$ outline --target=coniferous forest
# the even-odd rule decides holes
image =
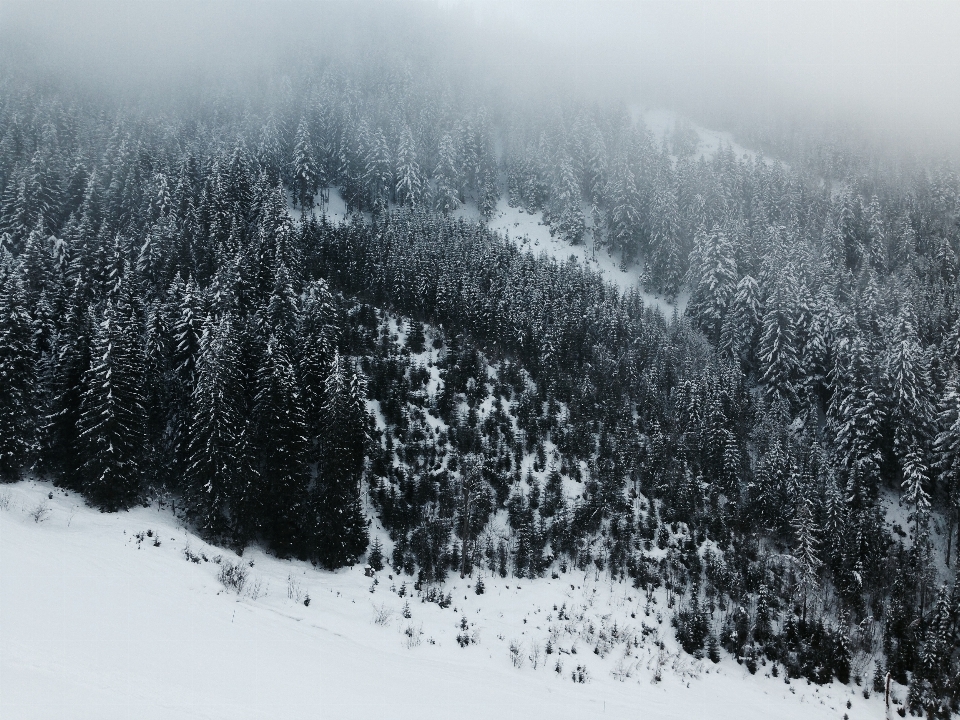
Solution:
[[[666,588],[675,635],[686,652],[712,661],[729,652],[754,672],[762,658],[779,664],[788,677],[855,683],[879,693],[887,673],[909,688],[908,707],[931,717],[947,717],[960,703],[960,587],[954,584],[960,540],[960,181],[948,163],[886,164],[868,148],[801,133],[742,139],[765,152],[698,154],[685,125],[659,137],[624,106],[562,101],[546,107],[454,85],[449,76],[385,64],[372,70],[326,60],[296,66],[256,95],[224,91],[190,103],[156,103],[31,80],[11,70],[0,81],[0,463],[2,479],[48,478],[107,513],[146,503],[170,504],[205,538],[241,550],[252,543],[332,569],[361,562],[386,563],[422,588],[477,571],[526,579],[592,568],[648,592]],[[534,254],[486,225],[501,204],[542,216],[552,235],[639,268],[643,287],[623,290],[590,265]],[[375,515],[392,544],[371,546],[368,526]],[[346,202],[347,219],[327,217],[332,196]],[[648,301],[653,291],[677,308],[670,316]],[[506,518],[507,533],[492,532],[495,517]]]

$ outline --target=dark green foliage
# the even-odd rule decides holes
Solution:
[[[703,657],[703,651],[708,638],[713,638],[709,632],[706,614],[701,610],[698,598],[698,588],[694,586],[689,604],[678,611],[672,621],[676,630],[677,639],[684,651],[699,658]]]
[[[82,396],[80,404],[80,429],[76,450],[81,462],[82,489],[92,504],[111,512],[129,507],[138,500],[141,486],[145,413],[141,382],[143,371],[142,325],[132,305],[129,293],[122,290],[117,300],[109,297],[94,323],[90,365],[84,375]]]
[[[365,389],[358,373],[348,368],[339,354],[335,352],[325,384],[323,408],[322,450],[318,484],[316,520],[319,529],[316,550],[318,560],[327,567],[335,567],[354,562],[365,552],[368,540],[366,525],[359,499],[359,486],[366,448],[366,430]]]
[[[25,301],[23,285],[9,255],[0,248],[0,481],[16,481],[26,464],[33,448],[36,413],[35,349],[32,340],[31,320]]]
[[[221,537],[228,531],[231,512],[237,514],[241,506],[240,501],[248,485],[256,482],[249,444],[249,431],[246,424],[246,397],[238,354],[239,350],[233,318],[227,314],[216,323],[209,319],[204,328],[202,350],[198,363],[198,377],[193,396],[193,418],[190,425],[188,461],[184,481],[184,493],[192,519],[202,533],[214,537]]]
[[[256,472],[260,481],[241,500],[241,513],[248,527],[253,526],[268,538],[272,548],[283,556],[295,554],[305,540],[306,531],[308,474],[306,425],[301,402],[301,396],[293,363],[287,348],[272,334],[267,340],[255,380],[256,387],[252,417],[252,434],[257,452]]]
[[[371,568],[376,571],[382,570],[384,565],[383,560],[383,556],[382,545],[377,537],[375,538],[370,550],[367,561]]]

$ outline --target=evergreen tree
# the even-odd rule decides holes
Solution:
[[[137,501],[141,488],[141,481],[145,415],[142,392],[143,360],[142,329],[131,302],[129,290],[125,289],[116,300],[108,299],[97,321],[91,347],[91,363],[84,377],[81,404],[79,443],[77,450],[82,462],[83,490],[92,503],[107,511],[114,511],[128,507]]]
[[[205,323],[197,371],[197,382],[193,395],[193,416],[190,423],[189,446],[184,492],[189,512],[201,533],[210,537],[221,537],[226,532],[231,512],[238,510],[237,501],[250,475],[243,381],[238,355],[239,350],[233,318],[228,314],[215,321],[208,317]]]
[[[337,331],[337,318],[333,299],[326,281],[320,280],[311,283],[305,288],[297,317],[297,342],[301,350],[298,373],[303,396],[303,406],[307,425],[308,437],[316,452],[322,449],[323,408],[325,401],[325,385],[333,355]]]
[[[399,147],[396,155],[397,159],[397,167],[396,171],[397,181],[395,191],[398,204],[416,207],[420,202],[423,189],[423,180],[416,156],[416,150],[413,137],[409,127],[405,125],[401,133]]]
[[[625,157],[621,156],[618,160],[612,180],[612,187],[609,192],[611,205],[609,236],[612,247],[621,253],[624,258],[632,259],[637,256],[641,224],[640,199],[637,191],[636,180]]]
[[[934,443],[933,454],[936,470],[947,495],[949,523],[947,537],[947,562],[950,562],[952,531],[955,527],[960,532],[960,479],[960,392],[956,379],[950,380],[940,401],[937,422],[939,430]]]
[[[659,288],[669,296],[674,296],[680,290],[683,274],[681,258],[685,256],[681,247],[679,212],[675,190],[667,184],[669,180],[662,180],[656,187],[651,210],[650,247],[650,256],[649,260],[654,280]]]
[[[822,563],[818,556],[818,535],[810,500],[806,498],[799,498],[797,505],[797,510],[793,524],[796,541],[793,553],[798,567],[800,584],[803,591],[815,589],[819,586],[818,575]]]
[[[462,203],[458,190],[459,164],[454,143],[451,134],[447,133],[442,136],[438,150],[438,161],[434,172],[435,186],[434,195],[436,208],[439,212],[447,214],[457,209]]]
[[[756,355],[763,316],[759,285],[751,275],[744,275],[738,283],[722,328],[718,347],[740,362],[745,372],[756,368]]]
[[[930,508],[930,496],[926,488],[929,483],[928,472],[924,461],[920,453],[915,450],[911,450],[904,460],[903,498],[909,504],[914,506],[915,517],[918,533],[920,525],[924,520]]]
[[[318,532],[317,553],[320,562],[327,567],[338,567],[356,561],[366,549],[368,537],[359,497],[359,485],[365,457],[366,431],[365,391],[363,382],[356,372],[350,372],[340,354],[335,351],[326,383],[323,411],[324,424],[322,437],[323,455],[317,503]]]
[[[33,432],[35,428],[36,396],[35,353],[32,324],[26,303],[24,287],[10,255],[0,248],[0,480],[9,481],[18,479],[34,448]]]
[[[293,202],[304,212],[313,207],[313,199],[319,187],[317,167],[310,138],[310,131],[305,120],[301,120],[297,130],[297,135],[294,141],[293,156]]]
[[[694,318],[707,337],[715,344],[719,341],[727,308],[733,297],[737,284],[737,268],[732,246],[725,232],[719,228],[715,227],[708,233],[701,228],[696,237],[696,247],[691,256],[691,271],[693,291],[686,312]]]
[[[795,302],[788,289],[782,284],[776,288],[763,319],[758,353],[764,391],[767,397],[772,402],[782,400],[793,405],[797,403],[798,397],[795,384],[799,363],[794,312]]]
[[[553,194],[553,208],[551,213],[552,229],[559,233],[563,239],[572,244],[581,244],[585,230],[585,221],[583,213],[581,192],[572,165],[568,158],[564,157],[557,172],[556,188]]]
[[[250,450],[255,454],[256,485],[252,480],[242,494],[239,501],[247,528],[261,531],[273,550],[282,557],[303,554],[308,535],[305,525],[308,512],[308,477],[306,464],[308,443],[300,389],[289,349],[272,333],[266,341],[255,378],[256,388],[252,416],[254,443]]]
[[[492,162],[487,162],[482,166],[480,181],[478,206],[482,218],[490,220],[493,216],[500,198],[500,187],[498,181],[496,168],[492,166]]]
[[[901,458],[913,447],[918,445],[925,449],[932,438],[934,415],[934,403],[931,397],[932,383],[925,366],[923,353],[916,340],[912,312],[903,311],[899,320],[897,331],[887,352],[885,373],[889,384],[889,422],[893,427],[894,449]]]
[[[874,379],[866,354],[866,348],[859,338],[855,337],[853,341],[841,347],[840,354],[832,374],[833,397],[828,412],[834,434],[837,458],[847,477],[847,495],[850,502],[859,505],[876,491],[880,468],[882,431],[884,418],[883,403],[874,388]]]

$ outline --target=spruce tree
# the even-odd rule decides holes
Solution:
[[[349,370],[345,361],[335,351],[326,383],[323,410],[322,457],[316,502],[317,531],[316,552],[319,560],[325,567],[338,567],[355,561],[366,549],[368,537],[359,495],[360,479],[365,457],[366,431],[365,390],[358,374]]]
[[[266,341],[256,374],[256,390],[252,414],[254,444],[251,449],[255,454],[259,486],[241,500],[246,516],[263,534],[273,550],[282,557],[304,554],[305,532],[304,526],[308,508],[307,439],[301,392],[289,349],[272,333]]]
[[[141,488],[145,414],[142,386],[143,368],[142,328],[131,302],[129,290],[124,289],[116,300],[108,299],[96,322],[91,348],[90,365],[84,376],[77,452],[82,462],[83,490],[90,502],[104,510],[113,511],[129,507],[137,501]]]
[[[437,165],[434,172],[434,176],[436,184],[434,200],[436,209],[443,214],[448,214],[460,207],[461,203],[458,190],[459,162],[453,140],[449,133],[444,133],[439,144]]]
[[[238,356],[239,350],[233,318],[228,314],[216,321],[208,318],[205,324],[201,351],[197,367],[197,382],[193,395],[184,491],[189,513],[200,532],[207,537],[222,537],[227,530],[231,511],[236,512],[238,508],[237,500],[251,472],[247,444],[250,436],[247,432],[243,380]]]
[[[0,248],[0,481],[10,481],[18,479],[33,450],[36,413],[36,388],[35,352],[32,323],[25,300],[24,286],[10,255]]]
[[[637,191],[636,180],[625,157],[621,156],[618,160],[611,183],[610,202],[612,207],[609,217],[609,238],[613,248],[621,253],[624,258],[632,259],[638,255],[638,244],[641,225],[640,206],[640,199]]]
[[[723,229],[715,227],[708,233],[702,227],[696,237],[697,246],[691,256],[691,271],[693,292],[687,307],[687,313],[693,317],[710,340],[715,344],[719,341],[725,315],[737,285],[737,268],[732,245]]]
[[[292,179],[294,202],[304,213],[314,206],[314,198],[318,189],[318,175],[308,127],[305,119],[300,121],[296,133],[293,158]]]
[[[933,457],[938,476],[946,491],[948,507],[948,529],[946,558],[949,565],[952,547],[953,528],[960,534],[960,390],[956,379],[951,379],[946,388],[940,401],[937,419],[938,432],[933,447]],[[960,552],[960,540],[957,540],[957,552]]]
[[[566,242],[577,245],[582,242],[585,229],[585,221],[583,213],[580,187],[569,159],[564,157],[557,172],[556,187],[554,194],[554,207],[551,213],[552,229],[556,230]]]
[[[681,246],[679,210],[677,206],[676,192],[666,177],[657,182],[651,210],[650,245],[650,254],[649,261],[657,287],[670,297],[675,296],[680,288],[684,272],[682,258],[686,257]]]
[[[764,315],[758,353],[764,391],[768,399],[772,401],[782,400],[792,405],[797,404],[798,398],[795,384],[799,363],[794,312],[795,300],[786,287],[780,285],[775,292]]]
[[[745,372],[749,372],[757,368],[757,351],[763,317],[759,284],[749,275],[744,275],[738,282],[721,330],[718,347],[739,362]]]
[[[396,155],[397,159],[397,167],[396,172],[397,180],[395,191],[398,204],[416,207],[420,204],[423,188],[423,180],[420,167],[417,161],[414,140],[409,127],[405,125],[400,134],[400,144]]]
[[[925,362],[924,355],[916,339],[916,332],[912,312],[905,309],[898,320],[898,326],[886,355],[885,378],[889,387],[889,422],[893,430],[895,452],[902,459],[914,446],[926,450],[932,438],[935,411],[931,391],[933,387]]]
[[[915,521],[918,535],[920,524],[924,522],[931,505],[929,493],[927,489],[929,483],[928,470],[922,455],[913,448],[904,459],[903,468],[903,500],[914,507]]]
[[[806,591],[816,589],[819,584],[819,571],[822,563],[818,555],[818,540],[816,524],[809,498],[798,498],[798,507],[793,524],[796,541],[793,554],[796,559],[801,589],[804,594],[804,611],[806,607]]]
[[[297,315],[297,342],[300,349],[298,372],[303,398],[303,405],[308,435],[313,455],[319,453],[322,446],[323,408],[325,401],[325,385],[333,355],[338,330],[336,309],[327,283],[322,279],[306,285]]]

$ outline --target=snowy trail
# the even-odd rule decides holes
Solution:
[[[779,681],[749,675],[729,659],[697,678],[682,678],[666,670],[662,683],[652,684],[645,669],[621,683],[611,677],[602,661],[585,649],[582,656],[563,655],[566,671],[559,677],[549,665],[511,667],[504,638],[530,638],[550,604],[603,593],[605,582],[569,590],[572,574],[555,581],[488,578],[487,594],[478,597],[457,579],[447,583],[459,612],[411,598],[412,622],[399,617],[402,600],[389,591],[386,570],[374,595],[359,567],[331,573],[248,550],[242,561],[254,560],[249,583],[260,580],[262,595],[240,597],[219,585],[214,554],[235,560],[233,553],[208,546],[184,530],[168,512],[140,508],[114,515],[101,514],[45,484],[27,482],[0,488],[0,550],[0,718],[180,719],[237,718],[499,718],[641,718],[645,720],[730,719],[749,720],[779,716],[780,720],[883,716],[877,700],[865,701],[854,695],[853,710],[841,710],[839,698],[852,697],[851,689],[833,685],[818,695],[810,686],[794,684],[795,696]],[[456,622],[462,614],[476,622],[480,643],[461,649],[454,639]],[[567,676],[577,656],[591,668],[591,682],[574,685]],[[314,600],[308,607],[287,597],[288,575]],[[373,603],[392,607],[394,620],[382,626],[373,623]],[[423,631],[420,646],[408,647],[402,630],[411,625]],[[42,502],[49,508],[47,519],[37,524],[30,514]],[[192,553],[206,555],[210,562],[188,563],[183,552],[188,543]],[[604,612],[616,612],[615,597],[628,592],[617,585]],[[150,528],[162,545],[135,537]]]

